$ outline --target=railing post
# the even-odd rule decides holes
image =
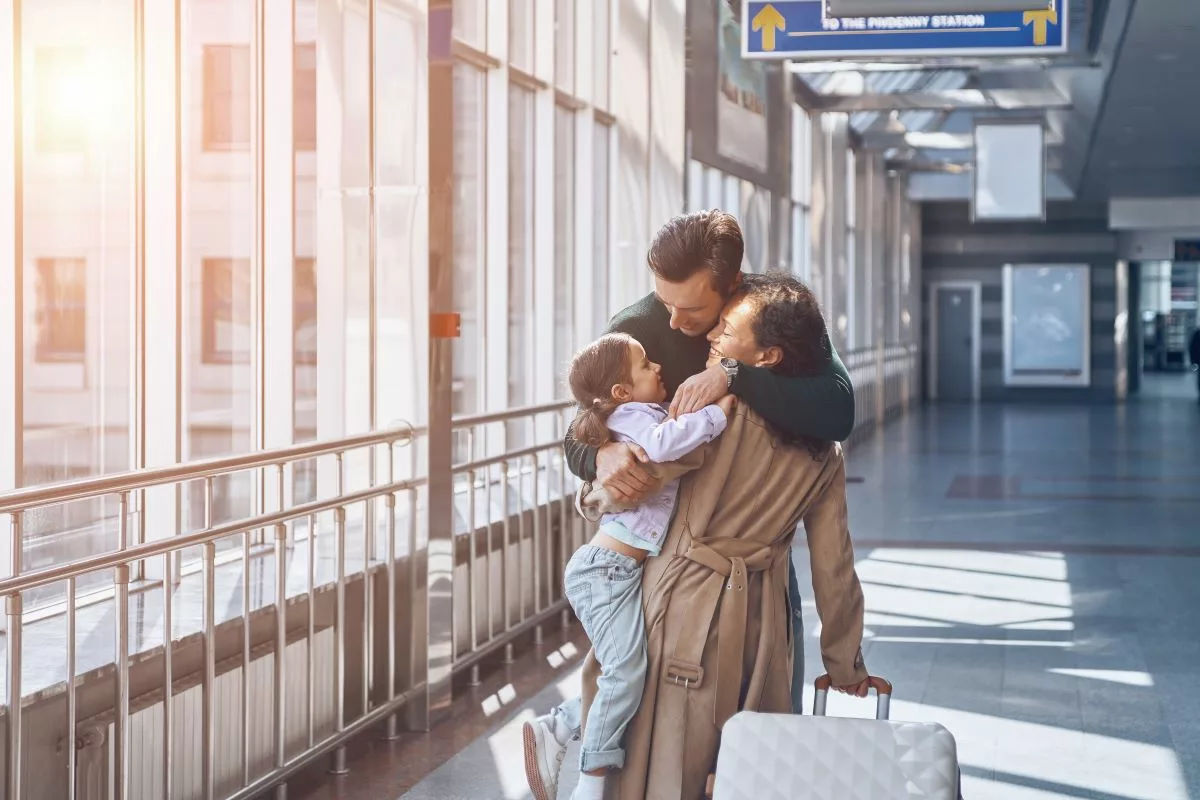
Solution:
[[[345,729],[345,702],[346,622],[345,616],[346,596],[345,551],[346,517],[345,508],[340,506],[334,510],[334,530],[337,580],[336,585],[334,676],[334,731],[339,734]],[[348,774],[345,748],[340,746],[333,753],[330,773],[336,775]],[[339,456],[339,481],[338,494],[342,493],[340,476],[342,463]]]
[[[116,677],[113,745],[114,749],[113,762],[116,773],[113,782],[115,800],[126,800],[129,796],[130,737],[129,726],[130,704],[129,615],[129,586],[130,572],[128,564],[122,564],[114,569],[115,607],[114,611],[115,655]],[[121,493],[119,501],[119,520],[118,549],[123,550],[129,546],[129,493]]]
[[[287,675],[286,669],[287,627],[286,611],[287,599],[287,575],[286,560],[288,545],[288,526],[283,523],[275,525],[275,536],[274,547],[276,576],[276,633],[274,667],[275,739],[275,767],[282,769],[286,763],[286,697]],[[280,784],[276,790],[276,797],[280,800],[286,796],[286,784]]]
[[[216,680],[215,590],[215,555],[216,547],[214,542],[206,542],[202,548],[202,567],[204,587],[204,658],[202,732],[202,787],[204,800],[215,800],[216,712],[215,684]],[[211,514],[206,509],[206,520],[211,520]]]
[[[882,338],[877,343],[875,349],[876,382],[875,403],[876,428],[881,428],[885,422],[886,408],[886,384],[885,355],[884,344]]]
[[[8,719],[6,763],[7,769],[7,797],[18,798],[22,796],[22,781],[23,723],[21,671],[23,597],[18,593],[5,598],[5,608],[7,623],[6,664],[8,691]],[[19,524],[14,516],[14,533],[19,532]],[[14,572],[19,562],[14,560]]]
[[[66,619],[66,665],[67,669],[66,682],[67,723],[66,727],[68,800],[75,800],[77,796],[76,777],[76,754],[74,746],[77,722],[76,651],[76,578],[72,577],[67,580]],[[169,645],[170,618],[169,583],[164,582],[164,628],[168,633],[165,643]],[[172,773],[172,763],[168,749],[172,738],[167,734],[164,745],[164,781],[169,781]],[[166,694],[164,706],[164,719],[170,721],[170,695]],[[168,782],[163,797],[169,799],[172,795]],[[170,665],[169,647],[163,664]],[[164,559],[169,568],[169,557]]]
[[[457,316],[454,312],[454,263],[456,244],[454,237],[454,135],[454,59],[452,43],[452,4],[450,0],[429,0],[427,22],[428,89],[426,93],[429,129],[449,133],[430,138],[428,153],[428,315],[429,321],[428,372],[427,505],[425,546],[414,555],[421,581],[413,587],[415,630],[427,630],[426,638],[416,637],[415,644],[425,647],[422,660],[425,690],[410,706],[409,723],[426,731],[433,722],[448,712],[451,700],[454,597],[454,550],[452,448],[452,418],[453,338],[458,336]]]
[[[396,655],[397,640],[396,633],[396,601],[397,597],[396,574],[396,549],[395,545],[396,529],[395,519],[396,507],[396,495],[390,492],[385,497],[387,545],[387,634],[386,638],[387,646],[385,697],[389,707],[395,699],[397,670]],[[396,714],[390,714],[387,719],[385,735],[386,740],[392,741],[398,738],[398,720]],[[394,462],[394,443],[389,443],[389,483],[395,481]]]
[[[116,667],[113,747],[113,765],[116,773],[112,781],[115,800],[124,800],[129,797],[130,735],[129,729],[130,699],[129,626],[128,618],[129,614],[129,565],[121,565],[114,569],[114,580],[116,596],[114,616]]]

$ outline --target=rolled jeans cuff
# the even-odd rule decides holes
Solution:
[[[590,772],[605,769],[620,769],[624,766],[625,752],[622,748],[604,751],[594,752],[581,751],[580,758],[580,768],[582,772]]]

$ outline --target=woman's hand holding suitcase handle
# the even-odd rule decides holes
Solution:
[[[823,674],[814,681],[815,691],[813,714],[820,716],[825,715],[826,702],[829,689],[833,688],[837,691],[860,697],[865,697],[870,689],[875,689],[878,699],[876,719],[888,719],[892,686],[886,679],[870,675],[863,683],[842,687],[834,687],[829,674]]]

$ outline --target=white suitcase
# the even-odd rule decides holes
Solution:
[[[817,679],[813,716],[740,712],[730,719],[723,728],[712,795],[713,800],[960,800],[959,777],[955,740],[948,730],[937,724],[888,721],[891,686],[887,681],[871,677],[871,686],[879,695],[876,720],[824,717],[829,683],[828,675]]]

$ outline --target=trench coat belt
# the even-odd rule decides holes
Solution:
[[[672,661],[685,672],[688,664],[699,668],[714,615],[718,615],[718,647],[714,694],[714,723],[719,728],[738,711],[743,676],[745,637],[749,616],[748,601],[748,574],[769,571],[780,556],[787,557],[787,546],[749,545],[747,541],[726,539],[693,546],[685,555],[687,559],[710,569],[713,573],[702,585],[694,600],[697,611],[694,634],[679,639]],[[761,629],[765,636],[773,630],[775,610],[778,606],[769,591],[763,591]],[[757,698],[748,698],[747,707],[757,706]]]

